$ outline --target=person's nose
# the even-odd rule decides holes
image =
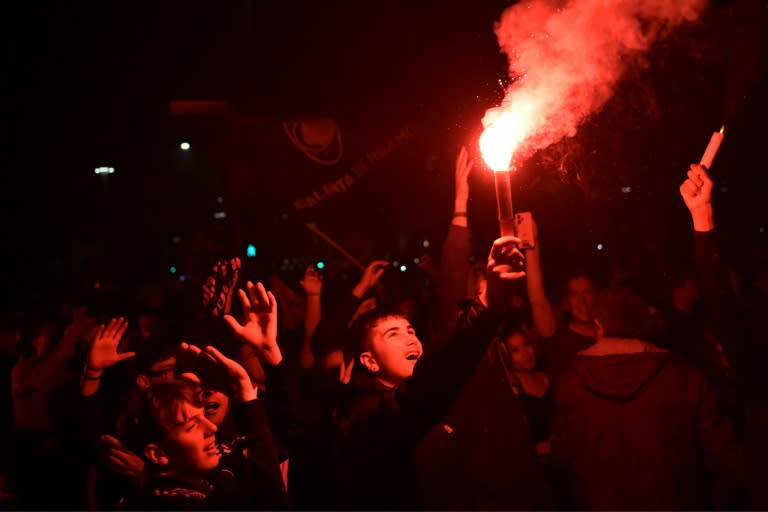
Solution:
[[[207,418],[202,415],[199,420],[206,433],[206,437],[210,436],[216,433],[218,429],[216,425]]]

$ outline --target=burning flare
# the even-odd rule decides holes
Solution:
[[[495,172],[510,170],[513,166],[513,155],[519,147],[536,127],[532,121],[535,117],[535,104],[531,102],[521,102],[518,109],[505,109],[504,106],[488,110],[483,120],[485,128],[479,140],[480,150],[487,165]]]
[[[515,162],[566,137],[573,137],[583,121],[603,108],[627,66],[641,64],[643,55],[657,39],[664,37],[675,25],[697,20],[706,4],[706,0],[572,0],[568,2],[535,0],[520,2],[506,9],[494,27],[501,50],[508,56],[511,83],[500,106],[488,110],[483,120],[484,131],[480,138],[480,148],[487,165],[496,172],[514,168]]]

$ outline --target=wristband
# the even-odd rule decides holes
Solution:
[[[83,378],[87,380],[100,380],[101,377],[104,370],[90,369],[86,366],[83,370],[82,375]],[[96,376],[93,375],[89,372],[98,372]]]
[[[460,217],[467,217],[467,212],[465,211],[458,211],[453,213],[453,218]]]

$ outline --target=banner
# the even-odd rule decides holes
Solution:
[[[405,126],[392,137],[367,152],[361,157],[346,171],[339,177],[330,182],[326,182],[302,197],[295,199],[292,204],[296,211],[310,209],[333,195],[348,191],[378,163],[386,158],[407,140],[413,137],[414,133],[410,126]]]

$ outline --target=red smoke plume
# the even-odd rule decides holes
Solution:
[[[485,129],[480,141],[481,149],[488,164],[497,171],[510,166],[513,154],[516,160],[525,158],[535,151],[575,135],[580,124],[590,115],[598,112],[611,96],[615,86],[627,67],[641,62],[644,54],[656,40],[662,38],[673,28],[682,23],[696,21],[706,5],[706,0],[576,0],[565,2],[536,0],[518,3],[506,9],[494,27],[502,52],[508,56],[511,81],[501,105],[487,111],[483,121]]]

